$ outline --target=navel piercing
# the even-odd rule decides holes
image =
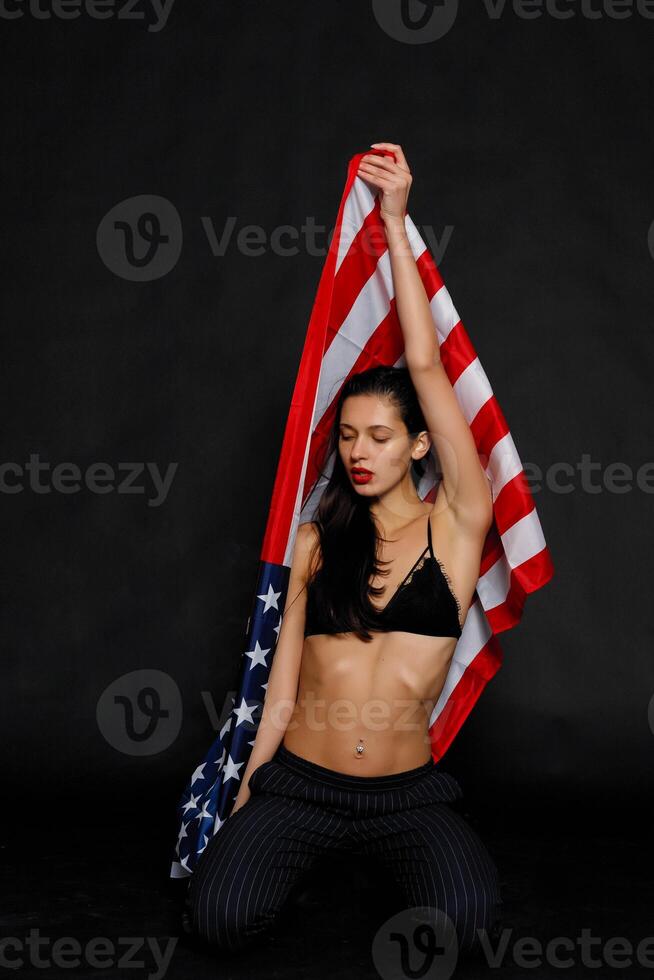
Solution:
[[[359,757],[364,750],[363,740],[364,739],[360,738],[358,743],[355,748],[357,754]]]

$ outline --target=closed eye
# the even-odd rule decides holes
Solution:
[[[390,441],[388,438],[380,439],[373,437],[374,441],[379,442],[377,443],[382,443]],[[352,437],[348,437],[343,435],[341,435],[341,441],[349,441],[353,438]]]

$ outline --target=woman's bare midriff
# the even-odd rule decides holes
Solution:
[[[282,741],[286,749],[316,764],[351,775],[372,776],[392,774],[423,765],[432,757],[429,733],[430,716],[444,685],[456,643],[454,637],[436,637],[396,631],[375,633],[371,642],[366,643],[352,633],[311,635],[305,638],[299,680],[297,699]],[[365,750],[359,755],[354,748],[361,738]]]

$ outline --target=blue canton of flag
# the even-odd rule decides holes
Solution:
[[[240,787],[240,775],[245,769],[255,737],[259,714],[256,722],[253,715],[263,704],[274,650],[279,634],[290,570],[284,566],[262,563],[254,609],[249,624],[249,643],[242,659],[242,671],[237,704],[235,699],[229,716],[202,762],[193,772],[178,806],[179,832],[169,877],[182,878],[191,875],[210,838],[217,832],[229,816]]]

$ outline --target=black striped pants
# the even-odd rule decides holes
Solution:
[[[491,930],[498,916],[501,899],[496,866],[476,833],[449,804],[463,795],[458,782],[432,760],[414,769],[379,777],[351,776],[315,764],[280,746],[273,760],[256,768],[249,779],[251,795],[208,842],[190,882],[188,897],[193,931],[209,942],[234,951],[262,938],[276,918],[292,887],[321,857],[333,851],[354,851],[379,860],[400,886],[407,908],[430,906],[446,914],[455,928],[460,950],[470,949],[478,943],[478,930]]]

